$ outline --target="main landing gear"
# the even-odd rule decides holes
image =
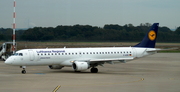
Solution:
[[[20,66],[20,68],[23,68],[22,72],[20,73],[25,74],[26,73],[26,69],[25,71],[26,66]]]
[[[91,68],[91,73],[97,73],[98,71],[98,69],[96,68]]]

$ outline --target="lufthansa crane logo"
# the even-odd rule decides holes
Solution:
[[[152,41],[155,40],[156,36],[156,34],[154,30],[151,30],[148,35],[150,40]]]

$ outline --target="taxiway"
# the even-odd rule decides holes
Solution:
[[[134,60],[126,63],[115,64],[113,65],[105,64],[105,67],[98,66],[99,72],[97,73],[92,73],[88,70],[83,72],[74,72],[71,67],[66,67],[60,70],[53,70],[48,68],[48,66],[27,66],[26,71],[28,72],[25,74],[21,74],[21,68],[18,66],[14,66],[4,65],[4,61],[0,61],[0,92],[51,92],[57,87],[59,87],[56,92],[121,92],[176,92],[180,92],[180,53],[158,53],[153,55],[152,55]]]

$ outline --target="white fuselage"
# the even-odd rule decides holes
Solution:
[[[105,48],[62,48],[58,49],[54,48],[50,49],[28,49],[20,50],[16,52],[17,54],[8,58],[5,63],[7,64],[14,65],[23,66],[42,65],[55,65],[68,66],[72,66],[72,62],[70,61],[79,60],[85,60],[83,61],[90,60],[103,60],[107,61],[108,60],[112,61],[117,59],[117,60],[121,58],[123,59],[124,57],[125,59],[132,58],[141,57],[147,55],[155,53],[156,52],[146,52],[147,49],[155,49],[153,48],[144,48],[126,47],[107,47]]]

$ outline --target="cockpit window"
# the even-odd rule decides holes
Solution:
[[[23,53],[15,53],[14,56],[23,56]]]
[[[19,53],[19,56],[23,56],[23,54],[21,53]]]
[[[16,56],[18,56],[18,53],[13,54]]]

